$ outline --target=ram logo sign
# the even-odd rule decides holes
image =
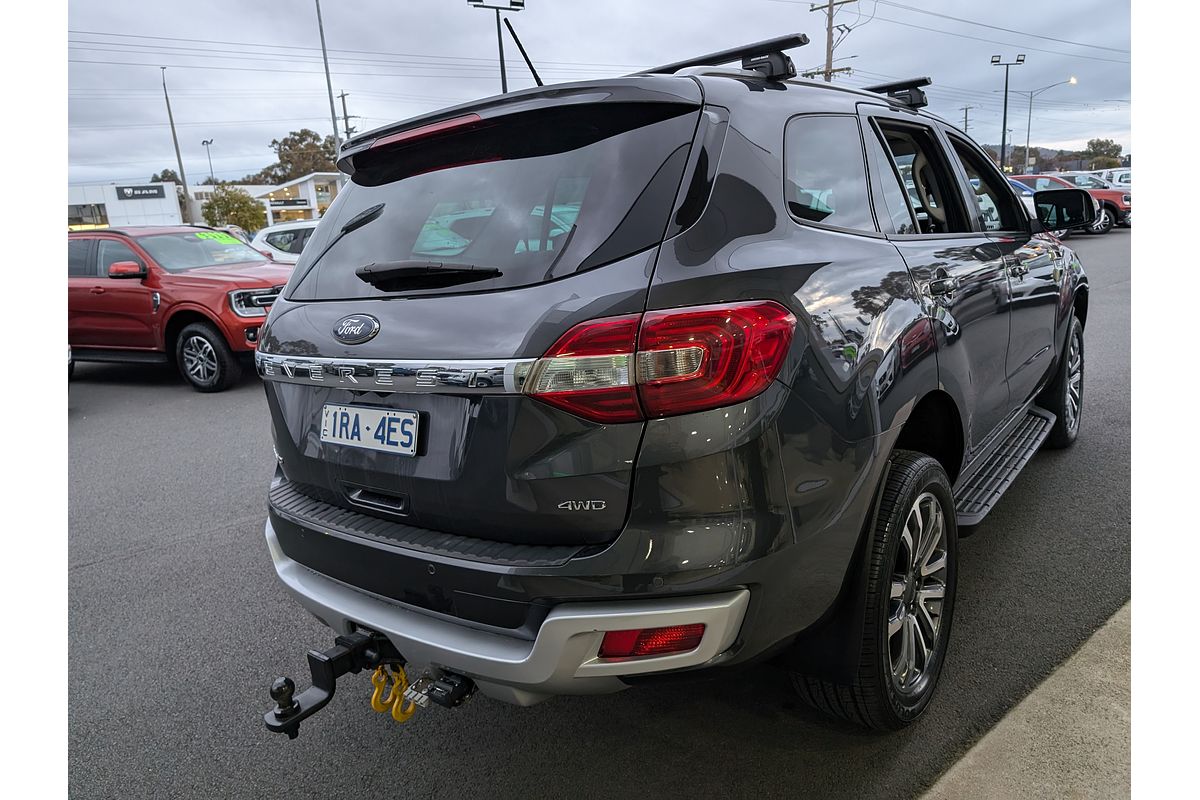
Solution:
[[[598,511],[606,509],[606,501],[602,500],[569,500],[559,503],[557,507],[562,510],[569,511]]]

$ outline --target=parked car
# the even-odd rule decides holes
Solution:
[[[295,264],[318,223],[315,219],[295,222],[283,223],[260,229],[251,240],[251,246],[282,264]]]
[[[242,372],[237,356],[254,351],[265,316],[290,274],[291,267],[276,264],[227,232],[196,226],[135,226],[68,233],[68,335],[71,363],[92,361],[176,364],[184,378],[199,392],[221,391],[234,383]]]
[[[266,726],[289,735],[329,700],[338,675],[374,668],[375,706],[402,720],[420,705],[458,706],[476,691],[524,706],[558,694],[596,694],[779,657],[806,703],[862,725],[893,730],[915,720],[929,704],[947,653],[959,571],[958,529],[981,521],[1039,446],[1068,447],[1080,431],[1088,283],[1077,255],[1028,216],[985,151],[961,131],[922,110],[921,80],[861,90],[800,80],[782,49],[804,41],[788,37],[629,76],[522,90],[389,125],[348,140],[337,163],[349,179],[309,242],[322,256],[296,273],[270,313],[256,357],[270,407],[278,465],[270,486],[266,540],[279,579],[303,606],[339,634],[334,648],[308,656],[314,684],[299,694],[289,677],[275,680]],[[1094,218],[1091,198],[1079,189],[1035,196],[1051,227],[1089,226]],[[444,237],[427,235],[431,221],[456,232],[453,256]],[[706,65],[736,57],[744,68]]]
[[[1131,168],[1120,168],[1101,171],[1099,174],[1101,178],[1109,182],[1112,187],[1122,189],[1130,193],[1132,187]]]
[[[1114,225],[1131,226],[1131,194],[1126,190],[1085,187],[1100,205],[1098,218],[1090,231],[1099,234],[1108,233]],[[1013,175],[1013,179],[1037,191],[1061,188],[1081,188],[1065,176],[1061,177],[1057,174],[1046,174],[1042,175]]]

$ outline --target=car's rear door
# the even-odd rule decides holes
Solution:
[[[975,227],[964,209],[962,191],[937,129],[912,116],[869,104],[862,106],[865,128],[873,131],[868,143],[883,179],[899,183],[915,223],[907,232],[889,235],[906,262],[934,321],[938,344],[939,378],[963,411],[968,460],[982,447],[1010,413],[1010,398],[1005,366],[1009,334],[1007,310],[1010,295],[1005,258],[996,243]]]
[[[621,530],[628,509],[631,478],[643,422],[593,422],[520,393],[530,365],[573,326],[592,319],[642,313],[656,254],[675,203],[699,115],[700,89],[689,79],[645,79],[613,89],[564,91],[552,102],[506,100],[445,123],[385,136],[355,157],[353,179],[338,195],[300,257],[291,282],[263,329],[257,360],[266,385],[283,473],[296,491],[346,509],[422,528],[503,542],[579,545],[608,542]],[[462,283],[362,279],[359,269],[395,270],[397,264],[439,270],[486,269],[483,279]],[[362,213],[370,222],[341,236],[342,227]],[[585,384],[596,375],[576,374]]]
[[[73,347],[89,344],[90,333],[87,318],[90,292],[96,284],[96,269],[93,237],[73,236],[68,238],[68,343]]]

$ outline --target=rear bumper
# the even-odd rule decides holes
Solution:
[[[750,598],[749,590],[740,589],[714,594],[667,599],[562,603],[549,611],[532,640],[500,635],[412,609],[353,588],[311,570],[285,554],[270,522],[266,524],[266,537],[278,577],[304,607],[333,629],[345,633],[361,626],[387,636],[406,659],[460,673],[473,678],[483,693],[519,705],[530,705],[555,694],[592,694],[619,691],[627,686],[620,678],[719,663],[738,637]],[[701,623],[707,627],[698,648],[688,652],[635,660],[601,659],[596,656],[605,631],[666,626]]]

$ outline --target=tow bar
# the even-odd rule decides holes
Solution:
[[[313,685],[295,696],[295,682],[286,677],[276,678],[269,689],[275,707],[263,715],[268,731],[287,734],[289,739],[297,738],[300,723],[327,705],[335,693],[337,679],[343,675],[373,668],[371,706],[375,711],[388,712],[398,722],[405,722],[418,707],[427,708],[430,700],[448,708],[458,707],[473,694],[475,687],[470,678],[446,672],[436,677],[427,672],[409,686],[404,668],[406,661],[386,637],[371,633],[357,632],[336,636],[334,647],[324,651],[310,650],[307,655]],[[387,669],[391,669],[392,689],[384,698],[388,680]]]

